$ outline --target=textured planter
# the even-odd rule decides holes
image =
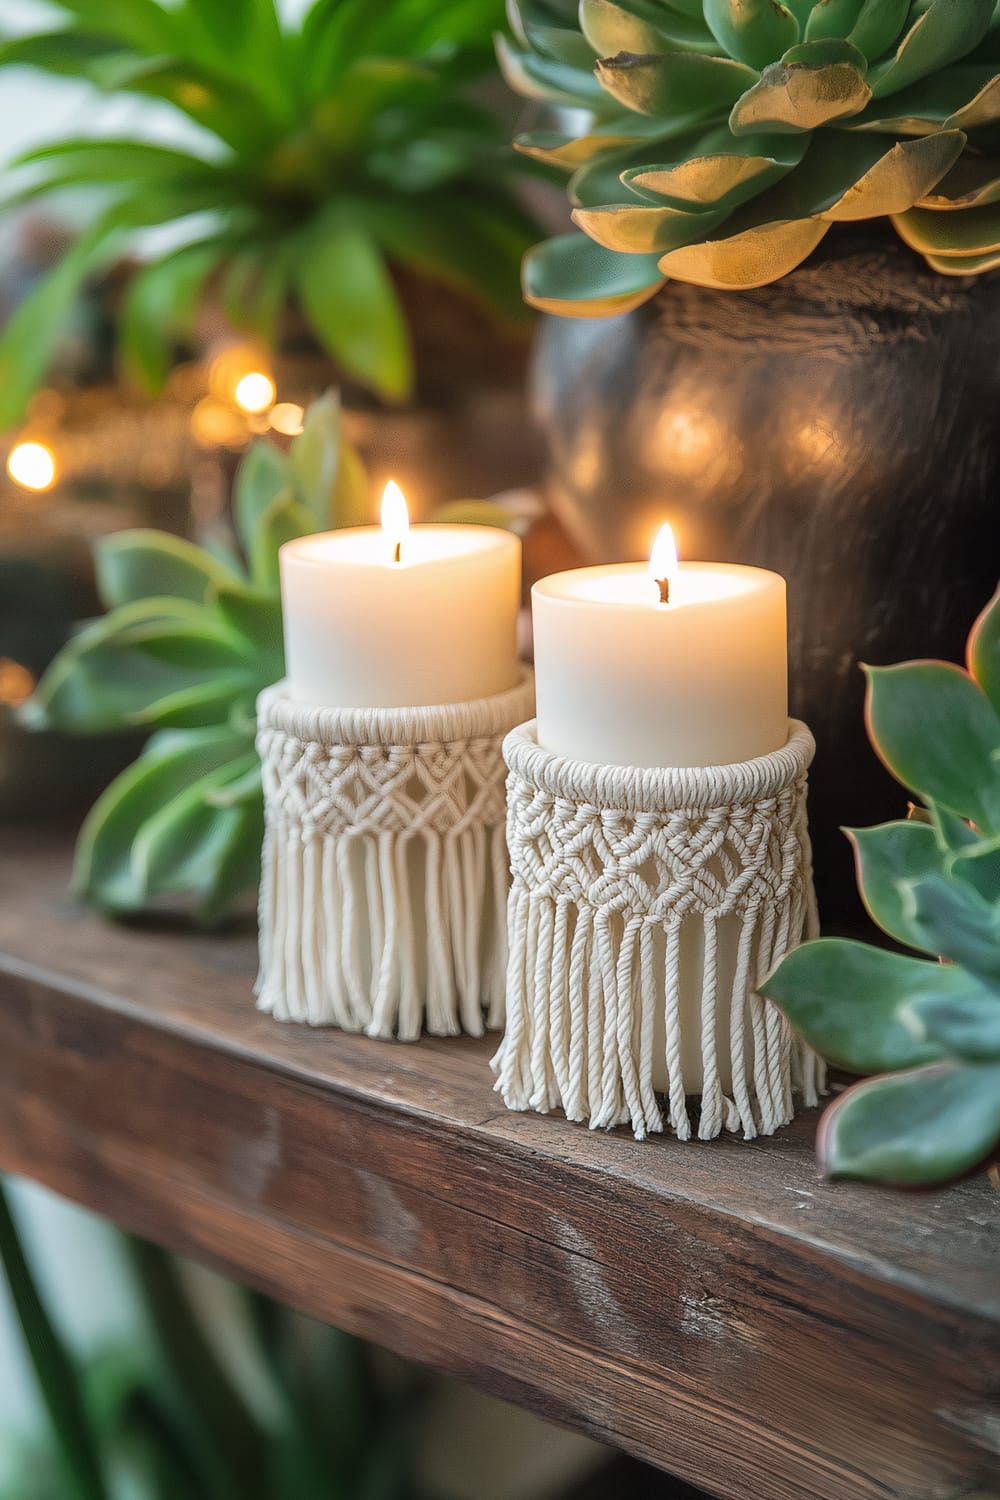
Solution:
[[[938,278],[891,234],[878,229],[830,239],[833,248],[775,286],[744,293],[715,292],[675,283],[634,314],[596,322],[547,319],[535,359],[535,403],[548,443],[552,505],[576,544],[594,561],[642,556],[662,518],[674,522],[682,555],[764,565],[784,573],[789,585],[791,712],[810,723],[818,743],[810,801],[821,915],[828,924],[852,923],[859,914],[849,851],[838,826],[882,821],[905,812],[905,796],[878,764],[864,733],[862,660],[882,664],[918,655],[960,659],[969,626],[996,583],[1000,558],[1000,359],[1000,282],[995,278]]]

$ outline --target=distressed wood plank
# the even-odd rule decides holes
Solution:
[[[115,928],[76,908],[65,895],[66,857],[7,839],[0,865],[0,1166],[37,1179],[112,1218],[312,1313],[604,1439],[732,1500],[854,1500],[879,1496],[942,1500],[1000,1480],[1000,1198],[982,1178],[933,1194],[899,1195],[819,1182],[812,1154],[813,1117],[766,1142],[646,1143],[503,1110],[491,1089],[488,1042],[432,1040],[408,1047],[276,1024],[252,1011],[253,935],[189,935],[167,925]]]

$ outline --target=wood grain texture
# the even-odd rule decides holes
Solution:
[[[253,937],[190,935],[169,927],[113,927],[74,907],[64,891],[69,860],[60,851],[33,851],[5,834],[0,869],[0,1168],[32,1177],[127,1226],[318,1316],[612,1443],[731,1500],[943,1500],[1000,1484],[1000,1197],[982,1177],[934,1194],[901,1195],[819,1181],[812,1153],[813,1116],[766,1142],[647,1143],[502,1109],[490,1087],[490,1042],[428,1040],[412,1047],[278,1025],[252,1010]]]

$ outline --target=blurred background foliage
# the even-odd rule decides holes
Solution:
[[[502,0],[396,0],[389,6],[362,0],[316,0],[297,20],[281,13],[273,0],[122,0],[97,6],[85,0],[52,0],[57,16],[46,26],[0,43],[0,67],[24,66],[88,82],[104,94],[157,102],[180,114],[188,128],[181,145],[142,139],[142,116],[122,139],[81,133],[25,151],[7,170],[2,199],[4,208],[86,192],[89,222],[15,311],[0,341],[0,428],[17,422],[48,367],[84,278],[122,255],[142,229],[170,227],[175,243],[134,271],[121,302],[118,343],[125,371],[149,393],[163,389],[177,341],[191,340],[205,299],[218,299],[229,322],[271,349],[303,330],[333,359],[340,374],[392,403],[408,399],[415,389],[414,354],[405,298],[391,268],[452,287],[514,321],[523,317],[518,278],[520,258],[539,228],[512,189],[523,170],[507,147],[508,125],[473,86],[493,68],[492,34],[502,21]]]
[[[540,468],[540,443],[528,418],[524,378],[531,334],[519,290],[519,260],[558,193],[508,147],[517,103],[496,77],[492,33],[502,22],[503,0],[256,0],[111,3],[11,0],[0,20],[0,66],[11,111],[0,123],[0,198],[0,365],[0,534],[0,820],[18,819],[29,805],[57,818],[83,810],[143,743],[134,726],[71,741],[54,713],[45,731],[26,738],[17,713],[78,621],[95,616],[103,604],[92,560],[108,536],[135,527],[170,532],[216,551],[232,543],[234,475],[253,441],[265,436],[286,453],[310,403],[334,382],[341,388],[343,432],[368,469],[372,495],[390,476],[401,482],[417,518],[468,495],[489,495],[532,482]]]
[[[610,1500],[699,1500],[688,1487],[496,1400],[427,1373],[119,1231],[25,1183],[8,1180],[0,1194],[0,1500]],[[25,1348],[24,1381],[20,1381],[16,1344]]]
[[[264,437],[253,441],[239,467],[233,489],[233,525],[229,538],[202,547],[152,528],[124,530],[102,539],[95,548],[96,587],[107,613],[77,629],[49,666],[19,715],[30,727],[90,736],[131,728],[153,732],[135,762],[106,788],[84,822],[77,844],[74,889],[112,913],[134,913],[178,899],[204,921],[215,922],[257,886],[264,826],[261,769],[255,745],[257,694],[284,675],[278,553],[283,542],[310,533],[369,523],[374,517],[368,478],[354,448],[343,438],[340,400],[330,392],[310,405],[286,451]],[[453,503],[430,513],[430,519],[515,528],[517,517],[496,504],[481,500]]]

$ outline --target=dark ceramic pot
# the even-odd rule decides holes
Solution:
[[[682,556],[743,562],[776,569],[788,578],[791,712],[808,721],[818,739],[811,806],[822,914],[828,924],[853,926],[859,915],[849,851],[838,826],[879,822],[905,812],[905,795],[878,764],[864,734],[862,661],[883,664],[921,655],[961,659],[967,629],[995,586],[1000,564],[1000,280],[937,277],[894,237],[877,231],[829,236],[827,253],[774,286],[737,295],[671,283],[653,302],[626,317],[593,322],[547,319],[535,365],[535,405],[548,443],[552,505],[577,546],[593,561],[641,557],[662,518],[673,521]]]

